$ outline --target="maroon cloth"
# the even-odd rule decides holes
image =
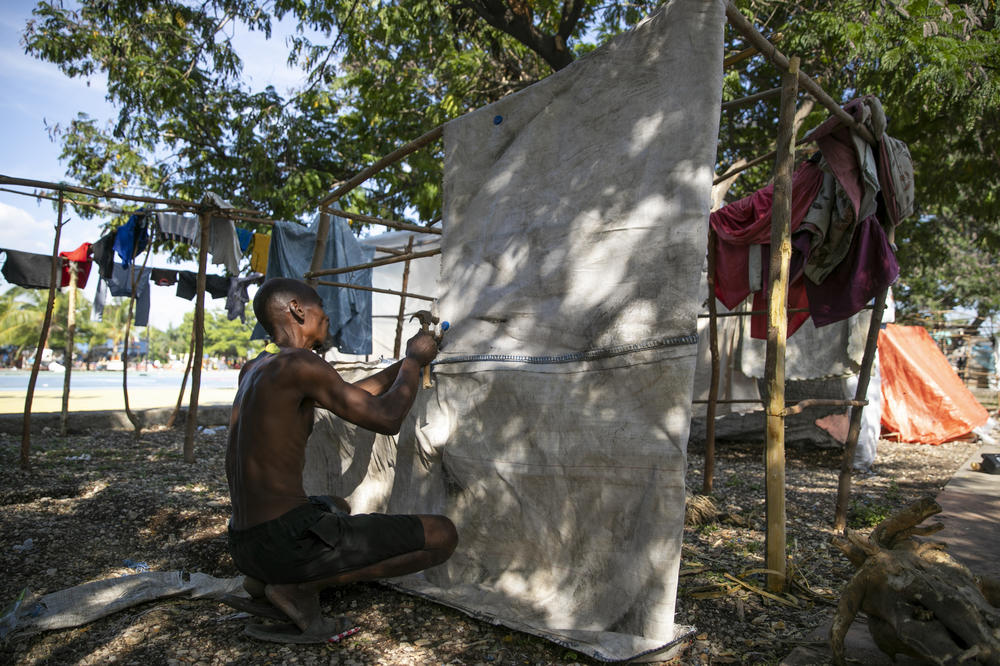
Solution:
[[[85,242],[75,250],[68,252],[60,252],[59,256],[64,259],[61,269],[61,287],[66,287],[70,285],[70,274],[69,261],[76,262],[77,266],[77,288],[85,288],[91,268],[92,262],[90,258],[90,253],[91,243]]]
[[[762,284],[767,285],[769,268],[768,247],[770,242],[773,184],[710,214],[710,222],[718,237],[715,284],[715,295],[728,309],[732,309],[745,300],[750,293],[748,246],[756,244],[763,245],[762,258]],[[798,228],[822,185],[824,174],[817,165],[807,162],[799,166],[793,175],[791,226],[793,232]],[[804,281],[800,274],[789,285],[789,308],[808,307]],[[753,315],[751,327],[752,337],[766,337],[766,315]],[[789,318],[788,335],[792,334],[808,317],[809,313],[795,313]],[[762,291],[760,298],[755,295],[754,310],[767,308],[758,308],[759,303],[767,301]],[[764,331],[763,336],[752,334],[762,326]]]
[[[856,219],[860,212],[860,207],[864,192],[864,179],[862,170],[859,164],[859,158],[852,139],[852,130],[835,116],[831,116],[809,133],[809,137],[814,138],[833,174],[852,202]],[[844,105],[843,109],[857,119],[863,105],[863,98],[857,98]]]
[[[875,216],[869,216],[860,222],[854,234],[848,255],[833,270],[821,284],[817,285],[808,279],[804,280],[808,297],[810,313],[817,327],[845,319],[859,312],[867,303],[895,281],[899,274],[899,265],[884,229]]]
[[[858,224],[847,255],[819,286],[806,278],[802,270],[808,258],[812,236],[807,232],[794,233],[799,227],[822,182],[823,172],[815,165],[807,162],[798,168],[793,178],[793,195],[792,208],[793,254],[789,272],[788,309],[808,308],[808,312],[789,314],[787,333],[790,337],[811,315],[817,327],[845,319],[855,314],[899,276],[899,266],[888,238],[875,216],[870,216]],[[770,216],[773,193],[773,184],[711,214],[710,221],[718,236],[715,295],[728,309],[734,308],[750,294],[748,267],[748,246],[761,243],[762,290],[754,293],[753,310],[766,310],[769,273]],[[751,319],[751,337],[766,339],[766,315],[754,315]]]

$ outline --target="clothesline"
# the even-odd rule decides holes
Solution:
[[[228,211],[229,215],[246,216],[257,218],[263,214],[255,209],[244,209],[199,203],[182,200],[121,193],[117,192],[30,179],[16,178],[0,174],[0,185],[9,185],[29,187],[79,194],[107,199],[118,199],[143,203],[159,204],[180,209],[194,213]]]

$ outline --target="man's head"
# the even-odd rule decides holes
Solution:
[[[322,300],[313,288],[301,281],[287,278],[273,278],[264,282],[254,297],[253,310],[259,322],[272,339],[276,340],[283,333],[285,338],[292,337],[286,342],[293,342],[299,333],[310,339],[304,341],[306,347],[317,348],[323,346],[328,330],[328,320],[322,309]]]

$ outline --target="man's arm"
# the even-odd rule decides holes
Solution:
[[[421,331],[408,342],[405,359],[393,366],[394,377],[388,388],[376,395],[363,388],[345,382],[331,366],[320,358],[310,353],[295,354],[296,362],[299,366],[295,373],[295,381],[307,397],[312,399],[320,406],[357,425],[382,434],[397,434],[416,397],[420,375],[420,369],[434,358],[438,351],[436,342],[430,334]],[[383,371],[368,379],[383,375],[367,386],[376,386],[387,380],[388,373]]]
[[[389,389],[396,380],[399,370],[402,365],[402,360],[397,362],[370,376],[353,383],[354,386],[363,390],[374,396],[379,396]]]

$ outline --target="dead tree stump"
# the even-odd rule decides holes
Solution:
[[[850,530],[845,530],[845,537],[834,537],[834,543],[859,569],[843,592],[830,633],[830,643],[835,663],[845,665],[844,639],[859,610],[869,616],[869,629],[878,648],[894,659],[896,654],[904,654],[935,664],[971,663],[1000,665],[1000,581],[980,579],[947,554],[942,543],[920,541],[914,537],[930,535],[943,529],[941,522],[919,527],[926,518],[941,512],[941,508],[933,498],[922,498],[880,523],[867,540]]]

